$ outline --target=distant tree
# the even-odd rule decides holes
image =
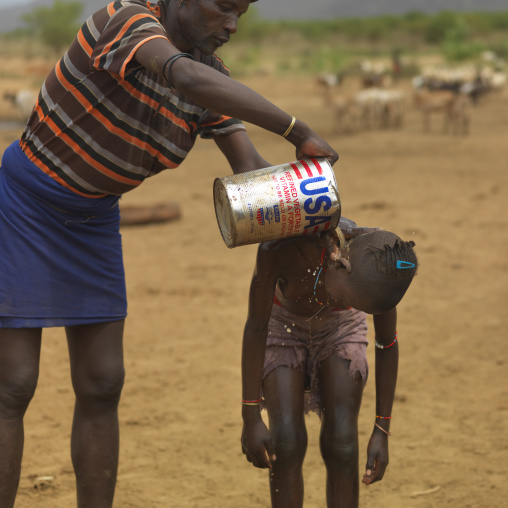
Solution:
[[[457,13],[449,11],[442,11],[430,19],[426,30],[425,37],[427,42],[435,44],[440,44],[445,40],[449,31],[455,29],[455,28],[459,22],[459,17]]]
[[[379,41],[383,39],[387,36],[389,30],[385,19],[380,17],[374,17],[365,19],[363,24],[364,30],[364,34],[370,42],[375,42]]]
[[[469,60],[475,57],[485,49],[483,45],[471,39],[471,30],[467,23],[462,19],[457,19],[455,25],[447,30],[442,46],[442,50],[446,58],[451,61]]]
[[[54,0],[52,7],[34,7],[31,12],[21,17],[32,33],[39,36],[42,42],[59,54],[70,44],[76,35],[79,29],[79,19],[83,10],[83,5],[78,1],[74,1]]]
[[[406,32],[415,36],[422,36],[426,32],[429,21],[429,17],[428,15],[418,11],[410,11],[402,16],[403,27]]]

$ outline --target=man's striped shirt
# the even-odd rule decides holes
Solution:
[[[167,169],[179,166],[193,146],[198,135],[205,138],[245,129],[240,121],[202,108],[174,89],[169,89],[167,80],[139,65],[133,57],[141,45],[154,38],[167,38],[167,33],[156,15],[143,0],[114,1],[95,13],[85,22],[71,46],[45,80],[33,112],[20,141],[21,147],[30,160],[46,173],[72,191],[87,197],[101,197],[107,194],[119,195],[136,187],[146,178]],[[201,55],[200,62],[228,75],[228,70],[217,57]]]

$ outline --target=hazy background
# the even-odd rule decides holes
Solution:
[[[463,11],[494,11],[508,9],[508,0],[379,0],[373,1],[342,0],[259,0],[256,5],[260,15],[268,19],[321,19],[341,17],[355,17],[374,16],[384,14],[400,14],[413,11],[418,11],[428,13],[435,13],[442,10]],[[35,2],[30,0],[18,0],[14,3],[10,0],[0,0],[0,32],[10,31],[23,25],[19,18],[33,7],[50,6],[54,0],[39,0]],[[109,2],[105,0],[87,0],[84,4],[82,20],[86,19],[93,12]]]

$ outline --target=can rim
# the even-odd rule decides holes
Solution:
[[[223,218],[219,216],[219,211],[225,209],[229,212],[229,216],[231,216],[233,211],[229,199],[220,200],[220,196],[228,197],[228,195],[226,187],[220,178],[216,178],[214,182],[213,189],[214,206],[217,223],[223,240],[227,247],[231,249],[234,247],[234,239],[237,236],[236,225],[234,221],[230,221],[230,227],[231,231],[228,231],[224,222]],[[225,202],[225,207],[223,202],[223,201]]]

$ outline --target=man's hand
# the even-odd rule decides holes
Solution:
[[[314,134],[314,135],[304,140],[300,143],[296,145],[296,154],[297,160],[308,158],[323,157],[327,159],[332,167],[339,158],[338,154],[328,143],[318,136]]]
[[[314,157],[323,157],[327,159],[333,167],[339,156],[335,150],[322,138],[313,131],[308,125],[298,119],[286,139],[294,145],[296,149],[296,156],[297,160]]]

